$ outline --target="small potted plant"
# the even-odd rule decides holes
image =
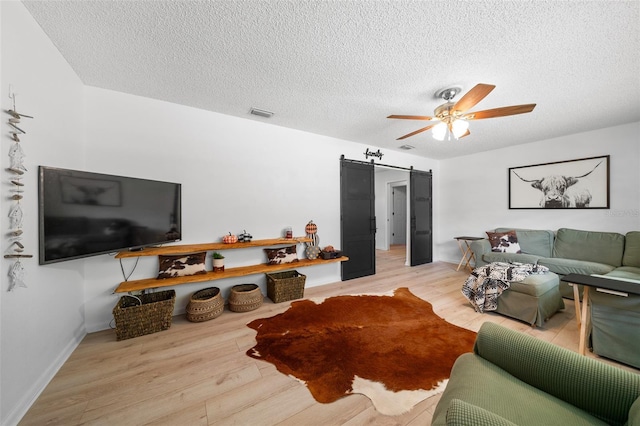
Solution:
[[[222,255],[218,252],[214,252],[213,255],[213,271],[216,272],[220,272],[224,271],[224,256]]]

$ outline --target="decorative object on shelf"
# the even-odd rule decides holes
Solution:
[[[218,252],[214,252],[213,255],[213,264],[212,262],[214,272],[220,272],[224,271],[224,256]]]
[[[266,273],[267,283],[267,296],[275,303],[279,303],[302,298],[304,295],[304,289],[306,276],[294,270],[277,273]]]
[[[293,234],[292,227],[288,226],[284,228],[284,238],[289,240],[292,239],[293,239]]]
[[[143,294],[139,296],[123,295],[113,310],[113,314],[116,326],[116,334],[117,340],[122,340],[149,334],[168,329],[171,325],[176,295],[175,290],[167,290],[153,293]]]
[[[267,255],[269,265],[273,265],[280,264],[296,262],[298,261],[297,252],[297,246],[295,245],[279,248],[263,249]]]
[[[311,219],[305,227],[306,237],[312,240],[306,243],[305,253],[307,258],[311,260],[317,259],[321,251],[319,245],[319,236],[317,233],[317,226]]]
[[[186,308],[186,319],[192,322],[204,322],[216,318],[222,314],[224,309],[224,300],[218,287],[210,287],[198,291],[192,294],[189,302]]]
[[[159,255],[159,271],[157,279],[161,279],[202,274],[206,274],[205,263],[206,252],[201,252],[199,253],[195,253],[183,255]]]
[[[334,246],[328,245],[321,252],[321,257],[326,260],[327,259],[334,259],[338,258],[342,256],[342,251],[338,250],[337,250],[333,247]]]
[[[314,220],[310,220],[306,225],[305,227],[305,231],[308,237],[310,236],[308,235],[312,235],[317,233],[317,225],[312,221]]]
[[[245,229],[244,232],[238,235],[238,241],[241,242],[251,242],[253,237],[252,236],[251,234],[247,233],[247,231]]]
[[[258,285],[254,284],[239,284],[241,285],[236,285],[231,288],[231,292],[229,298],[229,309],[234,312],[246,312],[254,310],[260,307],[263,303],[263,296]]]
[[[27,134],[19,125],[22,118],[34,118],[28,115],[16,112],[15,94],[11,86],[9,96],[12,100],[12,109],[6,110],[10,117],[8,121],[10,128],[10,133],[13,143],[9,151],[9,166],[6,170],[12,175],[9,180],[10,194],[7,198],[15,203],[10,207],[8,216],[10,227],[8,234],[9,238],[8,252],[3,256],[7,259],[17,259],[14,263],[10,265],[8,274],[9,278],[9,292],[18,287],[26,287],[24,265],[20,262],[21,258],[33,258],[31,254],[25,253],[25,247],[22,242],[23,234],[22,227],[24,214],[21,206],[25,185],[22,180],[24,174],[27,170],[24,164],[25,153],[22,149],[20,135]]]
[[[222,240],[224,244],[233,244],[238,242],[238,237],[230,232],[229,233],[229,234],[224,236]]]

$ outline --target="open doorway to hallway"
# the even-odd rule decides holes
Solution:
[[[375,167],[375,206],[377,223],[376,244],[376,261],[399,263],[410,266],[409,242],[409,172],[405,170],[386,169],[382,167]]]

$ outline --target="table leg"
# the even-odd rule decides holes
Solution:
[[[577,284],[573,283],[571,285],[573,288],[574,298],[574,302],[576,321],[579,330],[580,330],[581,322],[580,300],[579,289]]]
[[[472,270],[470,263],[470,256],[474,254],[471,252],[471,248],[468,242],[464,240],[458,240],[458,244],[461,252],[462,253],[462,257],[456,269],[457,272],[461,268],[463,263],[465,263],[465,268]]]
[[[583,288],[582,313],[580,331],[579,352],[581,355],[585,355],[586,349],[586,338],[588,313],[589,305],[588,301],[589,297],[589,286],[584,285]]]

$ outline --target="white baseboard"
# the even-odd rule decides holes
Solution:
[[[48,368],[44,371],[39,380],[37,380],[25,395],[21,398],[19,403],[8,414],[6,418],[0,420],[0,424],[7,426],[13,426],[17,425],[53,378],[78,346],[87,333],[83,326],[74,333],[73,338],[68,343],[63,350],[53,361]]]

